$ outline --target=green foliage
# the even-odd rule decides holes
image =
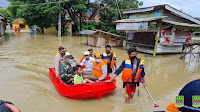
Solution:
[[[97,8],[98,4],[94,3],[89,3],[88,0],[8,0],[12,6],[8,6],[8,11],[10,11],[10,16],[14,19],[20,18],[24,18],[27,24],[30,25],[36,25],[42,28],[47,28],[51,26],[51,24],[57,25],[59,12],[61,11],[66,12],[66,10],[77,27],[80,23],[80,19],[84,19],[85,13],[87,8],[93,8],[93,9]],[[116,30],[116,23],[113,21],[119,20],[119,16],[118,12],[116,8],[115,0],[105,0],[103,3],[104,6],[109,7],[107,10],[107,13],[100,13],[100,23],[96,23],[95,21],[90,21],[87,25],[83,25],[83,29],[100,29],[104,31],[108,31],[109,32],[118,34],[122,35],[125,33]],[[122,9],[124,9],[137,8],[143,4],[143,2],[139,2],[138,0],[118,0],[119,7],[122,14]],[[29,6],[13,6],[14,5],[27,5]],[[51,3],[46,5],[42,5],[41,3]],[[123,18],[128,18],[128,16],[124,15],[123,14]],[[57,3],[52,3],[50,2],[55,2],[61,1],[63,2]],[[37,5],[29,5],[30,4],[39,4]],[[64,16],[63,15],[62,20],[64,20]]]
[[[94,30],[98,27],[98,23],[93,20],[91,21],[89,21],[88,25],[88,29],[93,30]]]
[[[9,6],[8,10],[12,13],[12,17],[16,19],[17,18],[24,18],[27,24],[30,25],[36,25],[42,28],[46,28],[50,27],[51,24],[57,25],[59,12],[62,11],[65,13],[67,10],[70,15],[70,16],[75,23],[76,24],[80,23],[79,22],[78,20],[80,13],[84,13],[87,8],[88,2],[88,0],[7,0],[10,1],[11,5],[27,5],[29,6]],[[51,4],[43,5],[39,3],[50,3],[51,3]],[[57,1],[62,1],[59,3],[52,3],[50,2],[59,2]],[[37,5],[29,5],[30,4],[39,4]],[[63,15],[62,20],[64,20],[64,16]]]
[[[82,14],[86,11],[88,4],[89,6],[88,0],[68,0],[68,2],[65,2],[61,3],[61,6],[68,11],[69,14],[71,18],[75,24],[75,25],[79,26],[77,25],[80,24],[80,18],[84,18],[79,15],[84,15]]]
[[[5,25],[4,24],[5,28],[8,24],[8,20],[12,18],[11,16],[11,12],[10,11],[6,9],[1,9],[0,7],[0,15],[4,15],[2,16],[7,17],[1,21],[3,21]]]
[[[138,7],[143,5],[143,2],[139,2],[138,0],[118,0],[118,2],[120,9],[129,9],[138,8]]]
[[[12,14],[12,17],[15,19],[20,18],[24,18],[27,24],[30,25],[36,25],[42,29],[50,27],[51,24],[57,24],[59,12],[61,10],[61,6],[60,8],[59,4],[47,4],[45,5],[40,3],[46,3],[46,1],[44,0],[13,0],[9,0],[11,3],[11,5],[27,5],[25,6],[9,6],[8,9]],[[29,5],[31,4],[39,4],[37,5]],[[50,0],[49,2],[51,2]]]
[[[109,1],[109,0],[104,4],[108,5],[109,8],[108,8],[106,13],[100,13],[100,22],[97,26],[97,23],[93,22],[91,22],[90,21],[89,26],[93,26],[88,28],[91,29],[101,29],[101,30],[113,33],[120,35],[124,35],[126,34],[122,31],[120,31],[116,30],[116,25],[115,21],[119,20],[120,19],[119,16],[118,11],[116,7],[115,0],[113,1]],[[143,5],[143,2],[140,2],[136,0],[118,0],[118,2],[121,14],[122,14],[122,10],[124,9],[128,9],[137,8],[142,5]],[[126,15],[122,15],[123,17],[121,18],[126,19],[129,17]]]
[[[6,9],[1,9],[0,7],[0,14],[8,18],[11,18],[11,12],[10,11]]]

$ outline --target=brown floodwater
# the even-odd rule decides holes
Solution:
[[[80,59],[84,51],[89,48],[93,48],[95,52],[103,52],[105,48],[97,48],[85,45],[87,41],[85,37],[71,36],[67,36],[60,38],[48,35],[31,35],[28,33],[23,33],[17,34],[13,33],[9,33],[4,38],[0,38],[0,95],[1,99],[11,101],[16,105],[24,112],[95,112],[149,112],[161,110],[165,110],[167,105],[175,101],[175,97],[186,83],[195,79],[200,78],[200,63],[198,59],[188,56],[184,59],[180,60],[178,55],[160,55],[153,58],[151,55],[138,53],[138,57],[144,57],[145,61],[146,82],[151,93],[156,101],[161,107],[154,109],[153,104],[144,87],[140,86],[140,96],[135,95],[130,104],[124,104],[124,90],[122,87],[121,74],[117,78],[117,88],[113,93],[98,99],[76,100],[66,98],[60,95],[56,90],[50,80],[48,73],[49,68],[54,66],[54,57],[57,51],[58,46],[62,45],[62,46],[66,47],[67,51],[71,54],[78,60]],[[117,63],[118,67],[127,56],[126,50],[122,48],[113,48],[113,50],[117,55]]]

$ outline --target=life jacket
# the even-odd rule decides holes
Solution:
[[[84,54],[81,58],[80,62],[82,62],[84,58]]]
[[[110,70],[111,69],[113,68],[116,61],[116,54],[114,53],[112,53],[112,58],[110,66]],[[106,53],[104,51],[103,56],[103,58],[102,58],[105,63],[107,64],[108,62],[108,57]]]
[[[15,26],[14,31],[17,32],[17,28]]]
[[[20,32],[20,28],[19,27],[17,28],[18,32]]]
[[[56,51],[56,55],[59,55],[60,54],[59,50],[57,53]],[[65,56],[66,54],[70,54],[71,53],[65,52]]]
[[[98,79],[103,75],[102,70],[101,68],[103,68],[101,67],[107,64],[103,61],[100,63],[96,63],[98,62],[94,61],[93,66],[93,73],[92,73],[95,77],[96,75]]]
[[[56,51],[56,55],[60,54],[59,50],[57,53]]]
[[[125,66],[123,70],[122,77],[122,81],[125,82],[132,82],[132,71],[133,73],[132,68],[131,61],[129,57],[125,59]],[[140,62],[135,75],[134,82],[139,82],[139,78],[142,71],[142,69],[144,65],[144,59],[142,58],[140,58]]]

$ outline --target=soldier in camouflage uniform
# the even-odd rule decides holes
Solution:
[[[60,74],[60,79],[66,83],[67,84],[74,84],[74,78],[75,72],[71,64],[74,62],[74,57],[71,55],[65,55],[61,61],[60,62],[60,71],[61,69]]]

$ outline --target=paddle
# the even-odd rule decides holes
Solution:
[[[154,108],[156,108],[160,106],[158,105],[157,105],[155,101],[149,91],[147,87],[148,86],[144,86],[152,100],[155,105],[154,104]]]

